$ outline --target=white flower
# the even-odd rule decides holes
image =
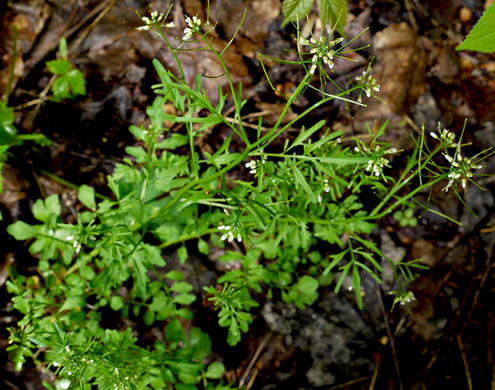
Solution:
[[[383,168],[388,165],[388,160],[382,157],[378,158],[373,158],[369,160],[366,169],[367,172],[371,172],[375,176],[380,176],[382,173]]]
[[[309,41],[305,38],[302,36],[298,39],[300,40],[298,41],[300,45],[308,45],[309,43]]]
[[[446,186],[441,190],[447,192],[451,186],[455,185],[460,181],[463,189],[466,189],[467,183],[473,176],[472,170],[482,168],[482,166],[474,163],[472,160],[462,156],[459,149],[454,158],[445,153],[443,154],[445,158],[450,164],[450,171],[447,176],[449,180]]]
[[[185,20],[188,27],[184,29],[184,33],[183,40],[186,41],[190,39],[195,33],[200,32],[201,28],[201,21],[197,16],[193,16],[192,18],[188,16]]]
[[[430,136],[436,140],[440,142],[446,147],[456,147],[457,145],[455,141],[455,133],[451,132],[446,129],[441,129],[440,124],[439,122],[438,125],[438,134],[433,132],[430,132]]]
[[[250,169],[250,173],[252,174],[256,174],[259,168],[260,164],[260,162],[256,160],[252,160],[245,164],[245,167]],[[264,157],[263,155],[263,161],[267,160],[266,159],[265,155]]]
[[[242,237],[236,226],[232,225],[224,225],[222,224],[218,226],[218,230],[223,230],[227,231],[219,238],[223,241],[228,240],[228,242],[232,242],[236,237],[238,242],[242,242]]]
[[[257,162],[254,160],[251,161],[245,164],[245,167],[250,169],[250,173],[252,174],[256,174],[257,172]]]
[[[375,94],[374,93],[374,92],[378,92],[380,90],[380,86],[377,82],[377,81],[373,76],[369,75],[367,71],[364,71],[362,75],[362,76],[355,77],[364,92],[368,98]]]
[[[332,48],[336,45],[342,42],[344,38],[340,38],[330,41],[328,37],[326,40],[323,36],[319,36],[321,37],[317,40],[312,36],[309,41],[303,37],[299,37],[298,44],[308,46],[311,48],[309,53],[302,53],[305,54],[311,54],[312,56],[311,62],[312,64],[310,68],[310,74],[314,74],[316,70],[317,64],[321,65],[321,60],[326,66],[327,64],[331,71],[334,67],[333,59],[336,53]]]
[[[156,10],[151,12],[150,17],[143,16],[141,19],[144,24],[145,25],[136,28],[136,30],[144,31],[149,30],[154,26],[159,24],[164,18],[166,16],[162,13],[158,13]],[[174,27],[174,22],[167,24],[166,27]]]
[[[329,179],[324,179],[324,191],[327,193],[331,192],[330,191],[330,186],[328,180]]]
[[[406,292],[404,291],[390,291],[386,293],[388,294],[386,295],[395,295],[393,305],[397,304],[395,303],[400,303],[400,305],[405,305],[408,303],[415,301],[416,299],[414,295],[411,291]]]

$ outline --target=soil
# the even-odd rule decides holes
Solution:
[[[477,217],[462,206],[452,192],[434,191],[430,206],[464,223],[460,227],[432,213],[423,213],[416,228],[402,227],[391,216],[384,219],[371,237],[391,259],[406,251],[409,258],[421,258],[431,268],[409,286],[417,301],[391,310],[393,298],[385,293],[394,288],[391,282],[379,286],[363,277],[364,310],[358,310],[352,293],[334,294],[331,289],[320,289],[320,299],[311,307],[301,311],[277,298],[262,302],[250,331],[236,348],[226,346],[224,330],[217,326],[215,313],[198,305],[198,325],[212,335],[215,355],[227,366],[226,378],[232,385],[253,389],[495,389],[494,337],[495,317],[495,272],[493,267],[495,238],[495,182],[490,175],[477,181],[486,191],[471,185],[461,196]],[[21,373],[16,372],[6,353],[9,326],[14,326],[18,319],[5,288],[8,266],[15,265],[20,273],[33,273],[35,265],[25,246],[8,235],[5,227],[19,219],[29,222],[34,200],[56,193],[63,199],[63,220],[73,224],[78,210],[77,192],[65,183],[93,185],[98,192],[109,196],[105,178],[125,156],[125,148],[135,142],[127,127],[146,122],[145,109],[153,100],[152,85],[158,81],[150,60],[156,58],[176,72],[170,53],[150,33],[135,30],[141,23],[135,11],[143,15],[153,10],[166,11],[170,1],[106,0],[23,0],[0,3],[0,95],[6,91],[13,44],[13,24],[18,26],[18,39],[10,106],[16,107],[16,126],[20,133],[42,133],[54,142],[48,147],[31,144],[11,148],[8,163],[3,167],[4,188],[0,198],[2,240],[0,262],[0,385],[4,389],[42,389],[42,380],[52,381],[53,375],[28,362]],[[332,103],[316,111],[311,119],[325,119],[332,130],[343,129],[345,138],[367,133],[366,125],[390,120],[385,137],[396,149],[412,149],[411,133],[419,132],[423,123],[428,132],[436,129],[438,123],[459,135],[467,117],[465,139],[472,154],[495,145],[495,55],[455,50],[489,4],[481,0],[448,0],[426,2],[385,0],[352,0],[345,33],[352,37],[369,28],[353,43],[354,47],[371,46],[355,54],[355,62],[336,61],[333,78],[344,87],[348,80],[360,75],[374,57],[373,73],[381,85],[380,100],[367,101],[368,107],[347,111],[344,103]],[[247,9],[244,25],[225,57],[235,82],[243,82],[247,114],[266,110],[265,125],[271,125],[281,110],[283,101],[274,95],[263,76],[257,52],[280,58],[290,58],[295,36],[293,26],[282,27],[281,0],[211,0],[210,18],[217,23],[213,43],[219,47],[227,44]],[[50,78],[44,63],[55,58],[60,37],[67,37],[70,59],[83,73],[87,82],[87,96],[57,104],[46,99]],[[180,53],[187,80],[192,82],[197,72],[213,76],[223,73],[217,62],[203,52]],[[267,64],[268,73],[277,90],[288,93],[303,76],[302,70],[286,65]],[[182,34],[185,14],[206,18],[206,6],[199,0],[176,1],[172,14],[178,28],[170,30],[170,40]],[[198,257],[183,270],[195,277],[197,294],[202,294],[201,285],[214,283],[220,271],[215,267],[205,270]],[[214,99],[225,78],[208,78],[204,89]],[[222,131],[221,127],[203,141],[203,147],[218,148]],[[299,103],[301,107],[320,97],[309,91]],[[495,158],[486,159],[483,173],[494,173]],[[316,8],[307,23],[321,30]],[[169,265],[174,264],[174,252],[163,253]]]

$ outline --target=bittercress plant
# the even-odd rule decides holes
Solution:
[[[22,317],[11,333],[9,351],[19,371],[28,357],[58,374],[60,388],[141,389],[230,389],[219,381],[225,369],[221,362],[212,361],[210,336],[197,328],[185,329],[184,320],[194,320],[194,304],[199,294],[186,275],[166,263],[168,248],[176,249],[179,262],[186,262],[194,245],[199,253],[208,257],[211,245],[225,250],[219,261],[232,261],[239,265],[202,290],[216,311],[230,346],[238,343],[253,321],[252,310],[259,306],[262,295],[271,298],[275,293],[284,301],[302,309],[314,303],[325,286],[332,286],[337,293],[348,278],[358,306],[362,308],[361,275],[366,272],[379,283],[388,276],[396,279],[396,302],[406,303],[415,298],[404,288],[424,266],[417,260],[394,262],[369,237],[384,217],[394,213],[395,219],[412,221],[411,209],[429,209],[414,197],[447,179],[446,190],[468,185],[477,174],[473,171],[491,152],[482,153],[468,160],[461,154],[462,138],[455,142],[447,131],[429,138],[424,130],[413,138],[415,145],[399,178],[390,171],[392,157],[402,152],[379,140],[386,127],[386,123],[368,132],[368,141],[342,142],[342,131],[330,131],[323,120],[311,124],[308,114],[329,101],[340,98],[348,104],[364,105],[358,98],[372,98],[380,89],[369,68],[336,96],[320,90],[322,98],[286,122],[288,110],[308,87],[317,89],[312,76],[330,71],[320,82],[331,76],[333,55],[346,56],[348,39],[298,37],[300,61],[291,62],[305,70],[303,78],[286,102],[278,121],[266,131],[262,131],[262,118],[253,132],[243,124],[242,84],[234,85],[223,56],[233,39],[220,52],[214,48],[208,35],[215,26],[188,15],[183,37],[176,48],[164,34],[164,29],[174,27],[168,20],[168,13],[141,17],[144,25],[138,29],[160,35],[178,63],[179,75],[175,75],[156,60],[152,62],[161,82],[153,87],[157,96],[147,109],[148,125],[129,127],[141,146],[128,146],[127,157],[107,178],[112,197],[98,196],[90,186],[79,187],[79,201],[86,207],[75,224],[66,224],[60,219],[61,207],[57,194],[35,202],[32,213],[39,223],[32,225],[17,220],[7,231],[18,240],[30,240],[29,251],[40,260],[36,275],[19,275],[13,266],[7,286],[14,307]],[[215,103],[204,91],[202,76],[196,76],[193,87],[187,84],[177,51],[194,49],[188,47],[190,41],[199,42],[218,59],[225,73],[229,94],[219,87]],[[113,329],[103,328],[102,313],[109,312],[149,327],[163,327],[163,337],[148,345],[122,321]],[[227,135],[221,146],[211,153],[197,148],[197,140],[219,125]],[[277,138],[293,126],[300,126],[300,134],[287,140],[282,148],[271,146]],[[378,202],[372,210],[364,207],[361,196],[364,188],[373,192]],[[391,266],[394,275],[385,275],[380,261],[384,258]],[[177,114],[168,114],[163,105],[172,104]],[[172,133],[165,122],[181,130]],[[323,242],[328,252],[315,250]],[[227,117],[227,108],[232,107],[233,117]],[[326,45],[320,57],[319,45]],[[260,60],[275,60],[261,55]]]

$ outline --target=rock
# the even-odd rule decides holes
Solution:
[[[310,367],[306,372],[306,378],[313,387],[331,385],[337,383],[344,377],[355,377],[369,374],[373,369],[374,363],[371,356],[367,357],[363,350],[375,333],[371,326],[363,320],[362,313],[357,312],[354,305],[343,296],[331,293],[323,296],[314,306],[301,311],[296,309],[294,305],[280,302],[268,302],[263,306],[262,314],[269,327],[273,331],[282,333],[286,335],[285,341],[288,346],[295,347],[300,351],[308,353],[312,359]]]

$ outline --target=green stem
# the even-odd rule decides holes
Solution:
[[[185,76],[179,59],[178,58],[176,51],[170,43],[164,34],[162,29],[161,26],[157,25],[156,30],[161,37],[164,41],[167,46],[170,50],[175,60],[179,70],[180,76],[180,80],[185,81]]]
[[[68,181],[54,174],[44,170],[40,170],[41,173],[58,182],[69,188],[79,190],[79,186]],[[110,198],[106,196],[102,195],[98,193],[95,193],[95,197],[96,197],[103,200],[110,200]]]
[[[275,139],[284,131],[289,128],[295,123],[317,108],[326,103],[337,98],[341,99],[343,96],[348,94],[355,90],[360,89],[361,88],[355,87],[347,91],[345,91],[336,95],[333,95],[321,100],[305,110],[294,119],[281,128],[273,137],[274,138],[266,142],[265,147],[271,143]],[[279,122],[275,125],[274,129],[278,128],[286,113],[292,103],[295,99],[295,95],[301,92],[303,90],[298,91],[299,87],[298,88],[291,97],[288,102],[285,108],[280,117]],[[307,78],[309,74],[308,73],[299,86],[305,87]],[[366,106],[364,104],[355,102],[344,98],[344,101],[348,101],[362,106]],[[264,136],[263,139],[267,138],[273,134],[273,130]]]
[[[431,159],[442,149],[438,148],[431,153],[417,169],[413,172],[406,178],[409,169],[405,169],[402,175],[395,185],[375,208],[370,214],[370,216],[375,216],[386,203],[402,188],[412,180],[412,179],[421,174],[421,172],[431,160]],[[440,180],[433,180],[433,182],[429,182],[425,184],[421,185],[414,191],[415,193],[421,190],[430,186],[439,181]],[[447,173],[439,176],[442,179],[447,177]],[[418,152],[420,152],[422,148],[418,148]],[[399,202],[403,204],[403,199]],[[410,195],[406,198],[409,199]]]
[[[219,230],[216,228],[212,228],[200,233],[196,232],[184,235],[175,240],[168,241],[163,243],[158,246],[159,249],[161,249],[190,240],[199,238],[203,236],[217,232]]]
[[[249,146],[250,144],[249,140],[247,136],[244,128],[240,119],[241,117],[240,113],[241,109],[241,96],[237,97],[235,88],[229,71],[226,65],[221,56],[208,40],[207,37],[202,34],[200,34],[203,40],[211,51],[217,58],[221,64],[224,70],[227,77],[230,89],[231,89],[232,97],[234,101],[236,116],[238,120],[239,129],[242,135],[241,139]]]
[[[154,219],[158,217],[164,212],[177,204],[185,193],[195,186],[212,180],[223,175],[243,161],[249,154],[253,150],[259,147],[264,142],[271,137],[280,125],[290,106],[303,89],[308,79],[311,75],[307,74],[301,82],[287,103],[282,112],[279,119],[273,128],[263,137],[259,139],[254,143],[248,145],[242,154],[234,161],[215,173],[211,175],[201,178],[192,181],[181,189],[177,193],[171,201],[156,211],[143,222],[144,226]],[[138,225],[135,229],[139,228]]]

